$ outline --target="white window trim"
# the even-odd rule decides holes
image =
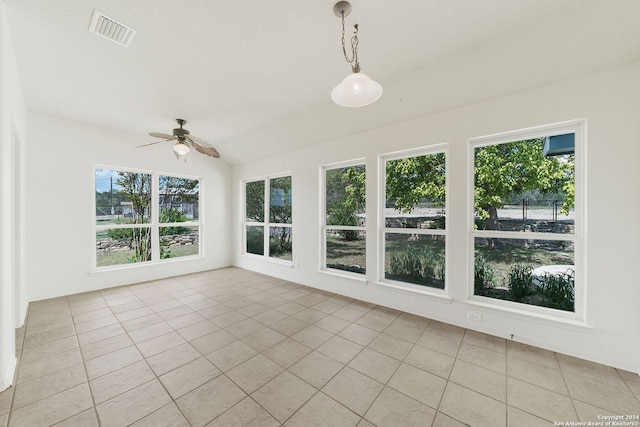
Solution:
[[[366,249],[368,215],[365,210],[365,222],[363,226],[349,226],[327,225],[326,220],[327,215],[326,196],[326,171],[355,166],[365,166],[365,174],[368,174],[366,163],[366,158],[358,158],[324,165],[320,166],[319,181],[320,183],[319,200],[320,211],[319,218],[320,222],[319,226],[320,234],[320,256],[318,268],[319,272],[335,276],[342,277],[362,282],[366,282],[367,274],[355,273],[326,267],[327,245],[326,235],[328,230],[346,230],[361,231],[365,233],[365,260],[366,258]]]
[[[450,203],[449,143],[445,142],[422,147],[378,155],[378,241],[378,264],[376,284],[385,287],[405,290],[451,302],[449,281],[450,259],[450,242],[448,241],[449,217],[448,211]],[[386,228],[386,162],[389,161],[435,154],[445,154],[445,229],[420,229]],[[432,235],[445,237],[445,268],[444,289],[440,289],[412,283],[386,279],[385,274],[385,233]]]
[[[586,302],[586,278],[585,272],[586,250],[584,242],[586,210],[585,195],[585,178],[587,119],[577,119],[468,139],[467,156],[468,170],[467,195],[468,238],[467,247],[467,304],[502,312],[536,318],[561,324],[574,325],[583,327],[587,325]],[[574,177],[575,181],[574,209],[575,215],[573,234],[522,232],[510,232],[479,230],[474,230],[475,207],[474,198],[474,160],[475,148],[485,146],[562,134],[575,133],[574,157],[575,161]],[[491,237],[530,240],[559,240],[572,241],[574,245],[574,261],[575,283],[574,312],[565,311],[474,295],[474,277],[475,241],[476,237],[481,238]]]
[[[292,204],[292,223],[270,223],[270,181],[277,178],[290,177],[293,191],[293,177],[291,172],[282,172],[278,173],[243,179],[240,180],[241,190],[241,201],[242,228],[240,250],[240,255],[246,257],[288,266],[293,266],[295,253],[292,248],[292,260],[283,260],[269,256],[269,233],[271,227],[280,227],[293,229],[295,220],[293,214],[293,201]],[[247,221],[246,206],[246,185],[249,183],[263,181],[265,184],[264,207],[265,222]],[[250,253],[246,250],[247,240],[247,226],[263,227],[263,255]]]
[[[154,265],[204,258],[203,248],[204,232],[204,225],[202,219],[204,215],[205,205],[203,201],[204,187],[203,179],[199,177],[173,173],[101,164],[93,164],[92,169],[92,186],[94,193],[96,188],[96,170],[101,169],[135,173],[147,174],[151,175],[151,211],[150,222],[145,224],[128,224],[96,225],[96,205],[95,194],[92,200],[92,235],[91,239],[92,245],[92,262],[90,270],[90,274],[133,268],[139,268]],[[98,231],[115,228],[151,228],[152,260],[138,263],[131,263],[97,267],[96,236]],[[199,196],[198,205],[199,213],[197,222],[177,223],[159,223],[159,176],[167,176],[194,180],[198,180]],[[160,259],[160,228],[167,226],[198,227],[198,254],[166,259]]]

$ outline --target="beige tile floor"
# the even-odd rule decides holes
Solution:
[[[229,268],[31,303],[26,325],[17,332],[19,363],[15,385],[0,394],[0,424],[15,426],[267,426],[434,426],[553,426],[555,421],[598,421],[598,415],[640,415],[640,376],[635,374],[521,344],[235,268]]]

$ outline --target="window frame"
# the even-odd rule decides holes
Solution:
[[[467,280],[466,303],[498,310],[546,319],[574,322],[584,324],[586,317],[586,278],[584,273],[586,256],[586,251],[584,239],[586,206],[585,201],[585,183],[586,119],[577,119],[543,125],[468,139],[467,154],[467,178],[467,237]],[[574,232],[570,234],[523,231],[475,230],[475,202],[474,198],[475,182],[475,148],[557,135],[574,133]],[[499,238],[527,240],[570,241],[574,243],[574,312],[567,311],[477,295],[475,295],[474,286],[475,238]]]
[[[358,158],[324,165],[320,166],[320,201],[319,205],[321,210],[319,215],[320,221],[320,248],[319,271],[328,274],[344,277],[361,281],[366,281],[367,275],[366,271],[367,245],[367,226],[369,219],[366,209],[367,205],[365,199],[365,218],[364,225],[360,226],[327,225],[327,201],[326,196],[327,186],[326,177],[327,171],[357,166],[365,166],[365,196],[366,194],[366,177],[368,173],[366,158]],[[327,267],[327,240],[326,235],[329,230],[344,231],[356,231],[365,233],[365,273],[359,273]]]
[[[450,300],[449,271],[451,262],[449,237],[450,221],[448,212],[450,204],[450,177],[449,166],[450,162],[449,143],[445,142],[421,147],[378,155],[378,175],[379,179],[378,192],[378,255],[377,282],[383,286],[402,289]],[[393,228],[386,228],[386,166],[388,161],[424,156],[444,153],[445,159],[445,229]],[[412,234],[432,236],[442,236],[445,240],[445,266],[444,289],[395,280],[386,278],[386,233],[395,234]]]
[[[273,227],[289,228],[293,234],[294,219],[293,210],[293,198],[292,196],[291,209],[292,211],[290,223],[281,223],[271,222],[270,202],[271,200],[271,180],[281,178],[289,177],[291,181],[292,195],[293,193],[293,176],[291,172],[283,172],[275,174],[271,174],[263,176],[244,179],[241,180],[242,226],[240,253],[243,256],[264,260],[278,264],[293,265],[294,259],[293,245],[292,244],[291,260],[280,259],[270,256],[269,251],[269,245],[270,229]],[[246,187],[248,183],[264,181],[264,203],[263,207],[264,221],[260,222],[247,220]],[[263,254],[256,254],[247,251],[247,226],[262,227],[263,233]]]
[[[204,183],[201,177],[135,168],[100,164],[94,164],[92,170],[93,195],[92,207],[93,211],[92,242],[92,265],[90,272],[100,272],[162,264],[166,263],[186,261],[204,257],[203,249],[204,234],[203,213],[205,204],[203,200],[203,191]],[[150,207],[151,211],[148,223],[134,224],[122,224],[98,225],[96,219],[97,208],[95,195],[97,182],[96,173],[98,169],[141,174],[147,174],[151,176],[150,188],[151,196]],[[151,230],[151,260],[147,261],[100,266],[97,265],[97,234],[100,230],[117,229],[133,229],[136,228],[147,228]],[[198,221],[192,221],[184,223],[160,223],[160,214],[159,197],[160,189],[159,180],[160,176],[164,176],[188,179],[198,181]],[[190,255],[161,259],[160,254],[160,228],[170,226],[198,227],[198,254]]]

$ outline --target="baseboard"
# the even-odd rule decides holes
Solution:
[[[14,354],[11,356],[9,364],[3,372],[0,378],[0,392],[10,387],[13,383],[15,375],[15,371],[17,364],[17,359]]]

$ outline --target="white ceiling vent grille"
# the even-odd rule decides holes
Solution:
[[[132,40],[136,32],[135,30],[115,20],[96,10],[94,10],[89,30],[94,33],[105,38],[125,47],[128,47]]]

